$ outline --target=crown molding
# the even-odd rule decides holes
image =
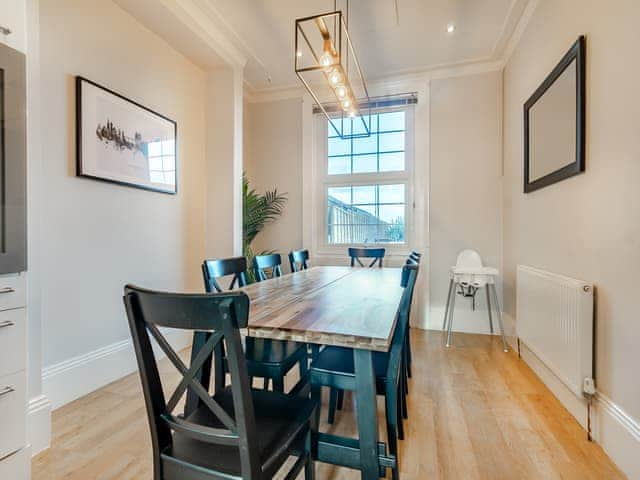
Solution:
[[[493,60],[484,60],[478,61],[472,61],[455,64],[433,67],[433,68],[393,74],[387,76],[375,78],[368,81],[371,90],[383,93],[398,88],[406,88],[411,85],[436,79],[448,78],[479,74],[501,70],[504,62]],[[282,87],[257,90],[251,89],[246,82],[244,93],[247,103],[264,103],[304,97],[306,89],[299,85],[293,85]]]
[[[248,59],[247,53],[236,46],[238,42],[230,41],[230,32],[225,22],[221,21],[220,16],[215,14],[210,5],[203,6],[201,1],[187,0],[158,0],[167,10],[212,48],[225,62],[235,68],[243,68]]]
[[[502,51],[501,60],[504,66],[506,65],[520,41],[528,25],[532,18],[534,13],[540,2],[540,0],[528,0],[528,1],[513,32],[507,42],[503,52]]]

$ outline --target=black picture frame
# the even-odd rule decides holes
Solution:
[[[178,139],[177,122],[164,115],[157,112],[117,92],[84,77],[76,75],[75,80],[76,110],[76,176],[123,186],[166,194],[174,195],[178,193],[178,174],[179,170],[178,149]],[[108,178],[100,175],[92,174],[87,168],[83,157],[84,137],[85,132],[83,128],[83,85],[85,84],[92,86],[110,95],[154,116],[160,121],[167,122],[167,126],[173,130],[174,149],[173,153],[175,165],[175,181],[172,189],[156,187],[150,184],[141,183],[113,178]]]
[[[524,193],[529,193],[579,174],[585,171],[586,110],[586,39],[581,35],[552,71],[526,102],[524,106]],[[530,179],[530,128],[529,111],[571,64],[575,60],[576,62],[576,157],[575,161],[553,172],[532,181]]]

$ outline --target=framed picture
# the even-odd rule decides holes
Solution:
[[[529,193],[581,173],[585,171],[586,77],[586,57],[585,36],[580,36],[570,49],[524,105],[524,192]]]
[[[82,77],[78,76],[76,80],[76,112],[77,176],[90,178],[153,191],[171,194],[177,194],[177,126],[176,122],[115,92]]]

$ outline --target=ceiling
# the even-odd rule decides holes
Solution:
[[[460,64],[498,59],[529,0],[349,0],[349,31],[366,78],[372,79]],[[294,34],[294,23],[297,18],[333,10],[334,0],[192,0],[211,16],[215,18],[216,24],[248,59],[245,68],[245,81],[254,90],[275,89],[298,85],[293,66]],[[168,10],[161,8],[156,0],[115,0],[125,9],[202,67],[211,68],[222,64],[221,57],[207,47],[201,36],[190,35],[180,23],[168,21]],[[346,0],[337,0],[338,9],[345,9]],[[447,33],[447,24],[455,24],[454,33]]]

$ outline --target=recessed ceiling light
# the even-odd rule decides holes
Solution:
[[[452,33],[454,32],[456,28],[454,24],[448,24],[447,27],[447,32],[451,34]]]

